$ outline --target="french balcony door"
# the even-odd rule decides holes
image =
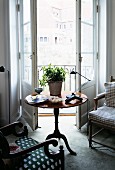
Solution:
[[[96,81],[96,76],[97,71],[95,74],[97,59],[97,41],[98,35],[97,28],[98,10],[97,12],[98,1],[96,0],[78,0],[77,3],[77,19],[78,23],[77,28],[78,32],[77,37],[77,59],[78,63],[77,68],[79,73],[80,73],[84,76],[90,80],[90,81],[78,75],[78,77],[77,79],[79,83],[78,84],[78,88],[81,92],[86,94],[88,98],[88,102],[86,103],[82,106],[78,107],[76,119],[76,124],[79,129],[87,122],[88,118],[87,111],[94,108],[93,107],[94,103],[93,102],[93,98],[95,97],[96,93],[96,85],[95,87]]]
[[[52,1],[40,0],[37,3],[37,32],[38,48],[37,46],[38,52],[38,80],[41,76],[41,65],[47,65],[50,63],[64,67],[68,72],[64,85],[63,89],[67,91],[70,90],[73,92],[79,90],[87,95],[89,99],[90,103],[90,107],[93,107],[93,99],[95,95],[95,70],[94,72],[95,67],[96,59],[95,61],[96,55],[96,19],[97,15],[96,10],[97,3],[96,0],[56,0]],[[87,111],[89,102],[80,107],[65,109],[60,109],[60,113],[65,114],[63,113],[69,114],[73,113],[76,114],[76,124],[78,128],[79,128],[87,122]],[[71,70],[77,71],[92,81],[89,81],[78,75],[70,75]],[[41,113],[53,112],[53,110],[38,109],[38,112]]]
[[[20,0],[20,10],[19,8],[20,14],[20,49],[21,67],[21,85],[22,111],[22,116],[28,123],[33,130],[34,130],[37,128],[38,124],[38,112],[36,108],[31,106],[25,104],[24,100],[27,95],[32,94],[33,91],[34,93],[34,89],[37,85],[37,60],[36,35],[36,0]]]
[[[47,0],[20,0],[20,23],[21,27],[20,31],[21,43],[20,49],[21,53],[21,75],[22,81],[21,86],[22,96],[22,107],[23,115],[29,123],[34,130],[37,125],[38,113],[42,112],[40,109],[36,110],[33,108],[28,106],[24,103],[24,99],[27,95],[33,93],[34,89],[38,85],[38,80],[42,75],[41,66],[50,64],[57,65],[64,67],[68,73],[65,83],[63,85],[63,90],[70,90],[73,92],[77,90],[80,90],[88,96],[90,103],[90,107],[92,107],[92,102],[95,95],[95,70],[96,46],[95,36],[96,32],[96,25],[95,19],[97,15],[96,12],[96,0],[53,0],[55,1]],[[81,107],[66,109],[60,109],[60,113],[76,113],[76,124],[78,128],[82,128],[80,127],[87,122],[87,104]],[[88,82],[85,79],[78,75],[70,75],[71,70],[77,71],[92,81]],[[47,112],[44,108],[45,113]],[[53,114],[53,109],[51,111]],[[48,114],[50,110],[48,110]]]
[[[67,74],[65,82],[63,82],[63,90],[69,91],[70,90],[74,92],[75,90],[75,80],[70,74],[70,73],[72,69],[76,69],[76,1],[74,0],[53,0],[55,1],[47,0],[40,0],[38,1],[37,2],[37,32],[38,48],[37,46],[38,52],[38,79],[40,79],[42,75],[41,66],[50,64],[63,67],[67,72]],[[64,115],[65,114],[75,114],[76,112],[76,108],[72,107],[73,108],[64,109],[60,109],[60,113]],[[38,108],[38,112],[44,114],[53,113],[53,109],[44,109]],[[45,89],[43,90],[48,90],[48,86],[47,86],[43,88]]]

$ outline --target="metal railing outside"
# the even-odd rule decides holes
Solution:
[[[57,66],[64,68],[67,72],[66,78],[64,82],[63,81],[63,85],[62,90],[67,91],[76,91],[77,89],[76,90],[77,86],[76,75],[69,74],[72,72],[70,71],[75,71],[76,73],[76,65],[54,65]],[[92,79],[93,74],[92,71],[92,67],[90,66],[83,66],[82,69],[82,75],[84,75],[86,77],[90,79]],[[25,69],[25,73],[24,71],[25,77],[24,77],[27,81],[31,80],[31,68],[30,66],[26,66]],[[43,74],[42,66],[46,66],[46,67],[49,65],[38,65],[38,83],[40,78],[41,80],[41,78]],[[87,80],[82,77],[81,78],[81,84],[84,84]],[[48,89],[48,86],[44,87],[44,88]]]

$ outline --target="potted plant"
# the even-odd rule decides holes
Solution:
[[[43,72],[42,79],[39,80],[41,86],[46,86],[47,83],[49,86],[50,95],[56,96],[61,94],[62,84],[63,80],[64,82],[66,77],[66,72],[64,68],[56,66],[54,66],[50,64],[47,66],[43,66],[42,68]]]

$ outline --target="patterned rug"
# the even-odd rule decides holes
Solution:
[[[46,170],[59,169],[57,170],[61,169],[60,166],[60,161],[57,161],[59,162],[52,160],[54,159],[50,159],[45,155],[44,150],[44,149],[42,146],[40,149],[36,149],[36,150],[31,152],[22,159],[21,163],[17,166],[16,167],[15,169],[22,170],[24,169],[29,170],[33,170],[33,169],[38,170],[42,170],[44,169]],[[16,143],[21,149],[25,149],[37,144],[39,143],[31,138],[23,137],[16,141]]]

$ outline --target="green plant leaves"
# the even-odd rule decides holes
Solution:
[[[67,72],[66,72],[64,68],[56,66],[54,66],[50,64],[48,66],[44,66],[42,67],[43,73],[42,78],[43,79],[39,80],[41,86],[46,86],[46,82],[47,83],[50,81],[65,81],[66,75]]]

